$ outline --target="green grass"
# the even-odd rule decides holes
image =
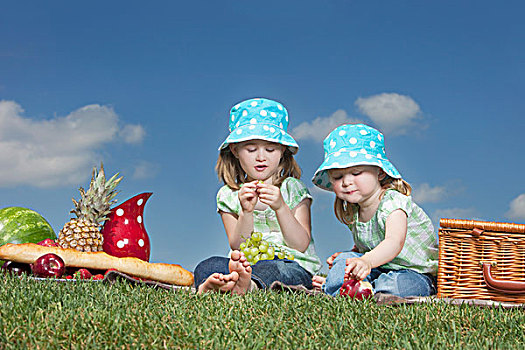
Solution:
[[[35,281],[4,276],[0,286],[0,349],[36,348],[173,348],[266,349],[375,348],[429,349],[444,348],[525,348],[525,312],[520,309],[482,308],[467,305],[455,306],[442,303],[418,305],[383,306],[368,302],[356,302],[346,299],[335,299],[320,295],[316,296],[270,292],[256,292],[242,297],[216,294],[196,295],[186,291],[169,291],[120,281],[113,285],[98,283],[59,283],[52,281]]]

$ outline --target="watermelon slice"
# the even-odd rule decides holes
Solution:
[[[7,207],[0,210],[0,246],[9,243],[37,243],[46,239],[51,239],[55,240],[56,236],[50,224],[38,213],[30,209],[21,207]]]

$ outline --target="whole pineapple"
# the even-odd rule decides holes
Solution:
[[[95,166],[89,188],[86,192],[82,187],[79,188],[80,198],[78,202],[72,198],[75,207],[70,212],[76,214],[77,218],[73,218],[65,224],[59,234],[58,243],[62,248],[73,248],[80,251],[87,252],[93,252],[102,251],[103,237],[100,231],[100,228],[110,212],[110,207],[117,201],[113,199],[118,193],[114,190],[123,177],[118,178],[118,173],[114,175],[106,181],[102,162],[99,173]]]

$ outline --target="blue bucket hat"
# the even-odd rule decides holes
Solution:
[[[386,174],[393,178],[401,178],[400,174],[390,161],[386,157],[384,145],[384,137],[380,132],[373,128],[363,124],[349,124],[340,126],[331,132],[325,139],[323,143],[325,154],[324,161],[315,173],[312,182],[317,186],[326,190],[333,191],[328,174],[328,169],[340,169],[360,165],[370,165],[377,166],[384,170]]]
[[[288,123],[288,113],[285,107],[278,102],[263,98],[256,98],[243,101],[233,107],[230,112],[229,130],[230,134],[221,145],[219,151],[225,148],[230,144],[256,139],[264,140],[281,144],[287,146],[293,154],[297,153],[299,147],[295,140],[287,133]]]

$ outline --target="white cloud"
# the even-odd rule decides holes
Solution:
[[[504,215],[507,217],[514,220],[525,220],[525,193],[520,195],[511,201],[510,206],[510,210]]]
[[[355,101],[355,105],[359,108],[360,112],[366,115],[386,133],[396,133],[401,134],[406,132],[409,127],[413,126],[414,122],[421,113],[420,107],[411,97],[394,93],[384,93],[364,98],[359,98]]]
[[[135,166],[134,171],[132,177],[135,179],[146,179],[155,177],[155,175],[159,172],[160,168],[161,167],[157,164],[146,161],[139,161]]]
[[[361,123],[361,121],[357,119],[348,117],[347,113],[343,110],[338,110],[328,117],[319,117],[310,122],[303,122],[292,130],[291,134],[298,140],[310,139],[316,141],[323,141],[326,136],[335,128],[343,124]]]
[[[130,125],[125,125],[119,133],[119,135],[124,141],[125,142],[131,144],[139,143],[143,140],[145,135],[145,131],[143,127],[140,125],[134,125],[128,124]]]
[[[143,136],[140,131],[141,126],[120,126],[118,116],[111,107],[94,104],[85,106],[74,111],[64,117],[55,117],[51,119],[35,119],[24,117],[22,107],[14,101],[0,101],[0,165],[0,186],[29,185],[39,187],[53,187],[63,185],[77,184],[91,173],[92,167],[100,163],[101,157],[99,153],[105,144],[118,140],[121,133],[125,141],[138,142]]]
[[[445,186],[436,186],[432,187],[427,183],[422,183],[421,185],[414,187],[412,192],[412,196],[415,202],[419,204],[434,202],[438,202],[444,198],[447,194]]]

